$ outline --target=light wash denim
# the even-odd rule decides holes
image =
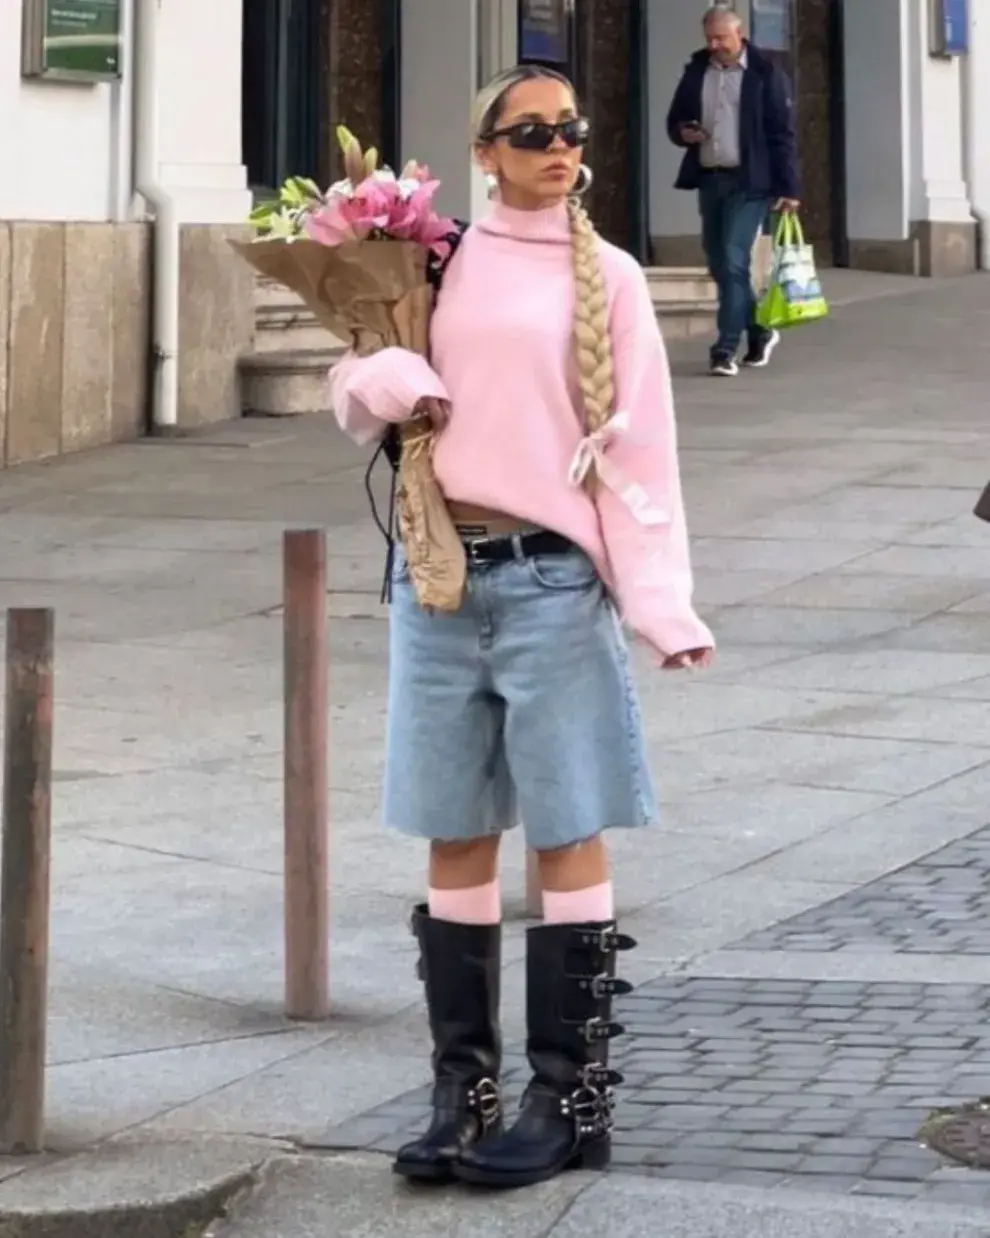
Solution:
[[[656,816],[637,697],[631,680],[627,650],[616,612],[590,560],[577,549],[564,554],[523,557],[516,542],[516,557],[504,563],[470,566],[465,600],[457,614],[428,613],[419,606],[401,549],[397,549],[390,620],[390,673],[385,810],[386,823],[400,831],[432,840],[467,840],[500,832],[522,821],[530,848],[550,851],[594,837],[605,828],[648,826]]]
[[[710,273],[718,288],[719,300],[717,324],[718,338],[712,349],[713,358],[735,356],[745,332],[752,348],[770,333],[756,324],[756,297],[752,286],[751,263],[752,248],[769,211],[770,199],[749,196],[740,190],[738,174],[731,171],[711,171],[704,175],[699,194],[704,248]]]

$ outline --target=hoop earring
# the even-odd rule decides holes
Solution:
[[[572,196],[577,199],[583,198],[592,186],[594,179],[594,175],[591,168],[586,164],[581,163],[578,172],[578,178],[572,190]]]

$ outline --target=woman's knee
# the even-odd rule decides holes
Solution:
[[[600,834],[591,838],[550,850],[538,852],[541,881],[545,889],[577,889],[587,885],[595,885],[609,879],[609,864],[607,850],[604,839]]]
[[[497,874],[497,866],[499,839],[496,835],[477,839],[448,841],[434,840],[431,844],[430,864],[431,884],[451,888],[486,884],[494,880]]]

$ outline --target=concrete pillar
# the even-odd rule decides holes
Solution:
[[[201,0],[172,0],[161,8],[162,69],[161,130],[160,144],[161,178],[175,196],[182,220],[202,224],[239,223],[245,219],[251,205],[241,153],[241,64],[242,0],[212,0],[205,6]]]
[[[666,130],[666,113],[689,56],[702,45],[701,17],[706,7],[704,0],[648,0],[649,78],[650,231],[654,262],[662,266],[703,265],[703,257],[700,240],[700,225],[696,195],[673,187],[684,152],[669,141]]]
[[[847,154],[847,217],[851,265],[894,272],[940,276],[972,270],[975,264],[975,230],[965,181],[962,70],[960,59],[934,59],[930,54],[930,17],[928,0],[872,0],[869,5],[845,4],[844,12]]]
[[[990,10],[984,5],[970,4],[970,54],[967,64],[963,66],[964,130],[967,157],[965,163],[971,205],[979,220],[980,268],[990,270],[990,72]]]
[[[851,266],[909,272],[914,268],[913,250],[909,243],[910,114],[908,104],[909,59],[910,53],[905,10],[912,0],[874,0],[867,5],[845,3],[843,40],[845,51],[847,218]]]
[[[975,231],[965,182],[962,107],[962,63],[960,58],[943,59],[930,56],[930,16],[928,0],[908,0],[906,11],[910,52],[909,94],[912,129],[911,189],[910,201],[911,229],[920,274],[942,276],[973,271],[975,264]]]
[[[497,27],[498,4],[463,0],[430,0],[430,4],[407,4],[403,6],[401,69],[401,140],[403,161],[414,158],[426,164],[443,183],[436,202],[443,211],[463,219],[471,219],[485,203],[484,182],[474,165],[471,148],[470,118],[473,101],[488,68],[482,50]]]

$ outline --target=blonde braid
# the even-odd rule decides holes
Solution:
[[[568,205],[572,243],[572,259],[575,288],[575,299],[573,333],[579,381],[588,433],[599,431],[609,421],[614,411],[615,393],[613,358],[609,328],[607,292],[598,250],[597,235],[586,211],[577,201],[571,200]]]

